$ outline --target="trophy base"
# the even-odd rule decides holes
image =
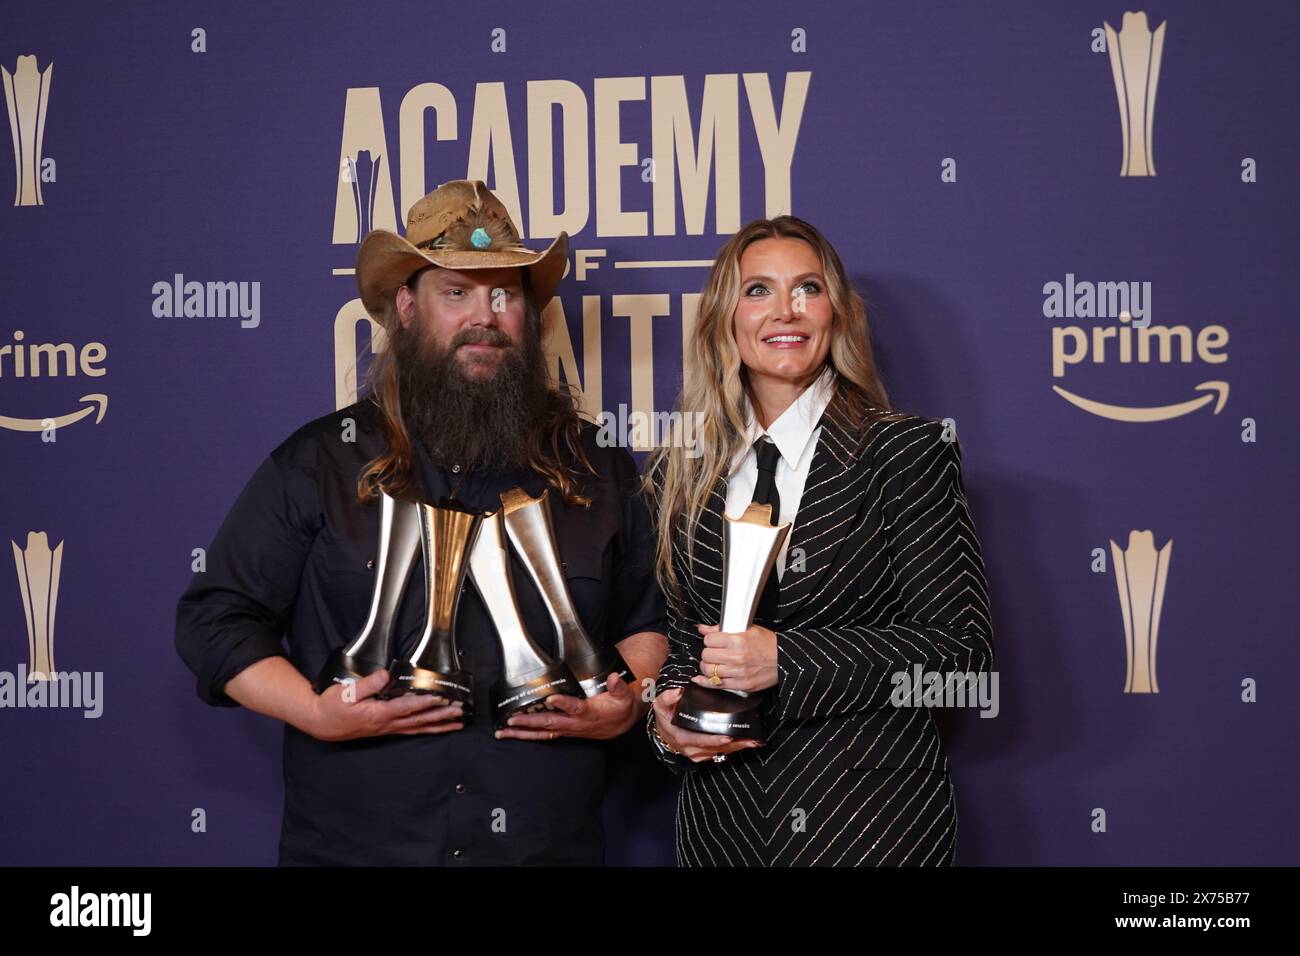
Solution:
[[[605,692],[609,674],[616,672],[629,685],[635,685],[635,676],[616,649],[612,646],[597,648],[594,652],[578,656],[564,661],[579,684],[586,697],[591,698]]]
[[[735,692],[705,687],[692,683],[686,685],[672,721],[673,726],[700,733],[725,735],[738,739],[764,740],[761,710],[764,698],[758,693],[741,696]]]
[[[389,668],[391,678],[389,683],[377,696],[383,699],[390,699],[410,693],[442,696],[451,702],[463,704],[465,718],[472,716],[473,704],[473,689],[472,676],[466,671],[441,672],[423,668],[409,662],[394,661]]]
[[[509,718],[517,714],[543,709],[547,698],[556,694],[565,694],[582,699],[584,695],[582,688],[564,663],[555,662],[537,671],[530,677],[522,681],[514,682],[497,681],[490,689],[490,697],[495,730],[504,728]]]
[[[322,694],[335,684],[344,684],[359,680],[380,669],[385,665],[381,663],[346,654],[340,647],[333,652],[317,676],[312,686],[316,694]]]

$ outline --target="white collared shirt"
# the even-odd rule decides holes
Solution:
[[[806,482],[821,429],[818,422],[834,393],[834,372],[827,367],[816,381],[804,390],[796,400],[764,431],[759,425],[752,409],[746,408],[749,425],[746,445],[733,459],[727,486],[726,514],[738,518],[752,500],[757,478],[757,457],[752,444],[765,433],[774,441],[780,452],[775,477],[781,512],[777,523],[791,522],[791,526],[777,558],[778,579],[783,576],[794,521]]]

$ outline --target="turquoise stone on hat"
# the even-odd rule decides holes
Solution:
[[[484,249],[491,245],[492,240],[486,229],[479,227],[473,230],[470,237],[471,244],[478,249]]]

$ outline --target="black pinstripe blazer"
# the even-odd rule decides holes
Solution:
[[[677,851],[682,865],[951,864],[958,824],[945,751],[929,708],[894,707],[892,675],[904,670],[986,672],[992,663],[992,637],[984,566],[960,471],[961,453],[956,439],[944,440],[942,423],[906,414],[898,420],[869,423],[862,448],[825,416],[793,528],[777,611],[779,685],[767,692],[767,746],[730,755],[726,762],[696,764],[654,745],[660,759],[683,776],[677,814]],[[725,478],[713,489],[706,510],[692,530],[680,519],[673,551],[674,568],[684,586],[684,606],[669,605],[669,656],[660,674],[657,692],[684,685],[698,672],[703,645],[694,624],[720,620],[722,519],[726,493]],[[695,566],[687,566],[683,536],[694,531]],[[791,569],[802,554],[804,571]]]

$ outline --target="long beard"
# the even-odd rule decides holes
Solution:
[[[390,343],[397,365],[403,418],[414,439],[421,442],[434,462],[449,467],[456,464],[467,470],[504,472],[528,465],[547,404],[549,377],[535,324],[530,320],[519,345],[513,344],[499,328],[469,328],[458,333],[444,350],[425,338],[416,328],[397,327]],[[465,371],[475,359],[456,355],[460,344],[482,342],[504,346],[492,374]]]

